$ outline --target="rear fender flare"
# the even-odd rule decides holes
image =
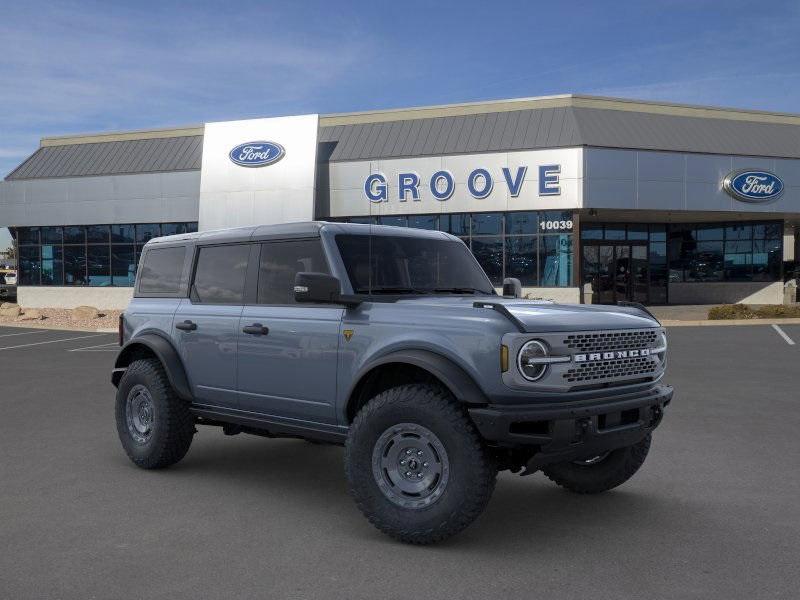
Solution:
[[[116,359],[112,376],[112,384],[118,386],[124,372],[132,361],[138,350],[145,349],[155,355],[164,368],[170,383],[175,392],[181,399],[191,401],[192,395],[185,369],[179,354],[170,341],[160,335],[153,333],[146,333],[132,339],[123,346]]]

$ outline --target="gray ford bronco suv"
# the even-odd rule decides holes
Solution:
[[[519,300],[517,280],[509,280],[500,297],[463,241],[443,232],[354,224],[311,222],[195,233],[154,239],[144,246],[132,301],[120,321],[120,349],[111,378],[116,388],[116,425],[124,450],[135,464],[148,470],[170,466],[185,457],[198,426],[217,426],[230,435],[242,433],[343,444],[347,484],[360,510],[378,529],[403,542],[422,544],[443,540],[465,528],[485,509],[493,490],[498,469],[529,474],[540,470],[555,483],[576,493],[598,493],[622,484],[638,470],[648,454],[652,435],[672,397],[672,388],[660,382],[665,370],[666,336],[658,321],[640,306],[578,306]]]

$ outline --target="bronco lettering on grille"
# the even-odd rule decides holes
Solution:
[[[624,350],[593,353],[574,354],[574,362],[592,362],[596,361],[620,359],[641,357],[650,355],[650,350],[645,348],[644,349]]]

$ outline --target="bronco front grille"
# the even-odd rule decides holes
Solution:
[[[580,353],[648,348],[656,344],[658,336],[657,330],[653,329],[640,330],[605,332],[574,334],[568,335],[563,341],[564,346]]]
[[[636,377],[651,377],[657,373],[657,361],[650,357],[636,357],[632,358],[613,359],[584,363],[569,369],[562,375],[567,382],[595,382],[607,380]]]

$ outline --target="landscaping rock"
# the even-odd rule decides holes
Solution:
[[[0,309],[13,308],[18,306],[18,304],[9,302],[2,302],[4,303],[0,303]]]
[[[96,319],[100,317],[99,309],[89,306],[78,306],[72,310],[72,318],[76,320],[81,320]]]
[[[16,321],[28,321],[41,320],[44,318],[42,314],[39,310],[33,309],[28,309],[21,315],[17,317]]]
[[[20,315],[22,311],[18,305],[16,305],[6,308],[0,308],[0,317],[16,317]]]

